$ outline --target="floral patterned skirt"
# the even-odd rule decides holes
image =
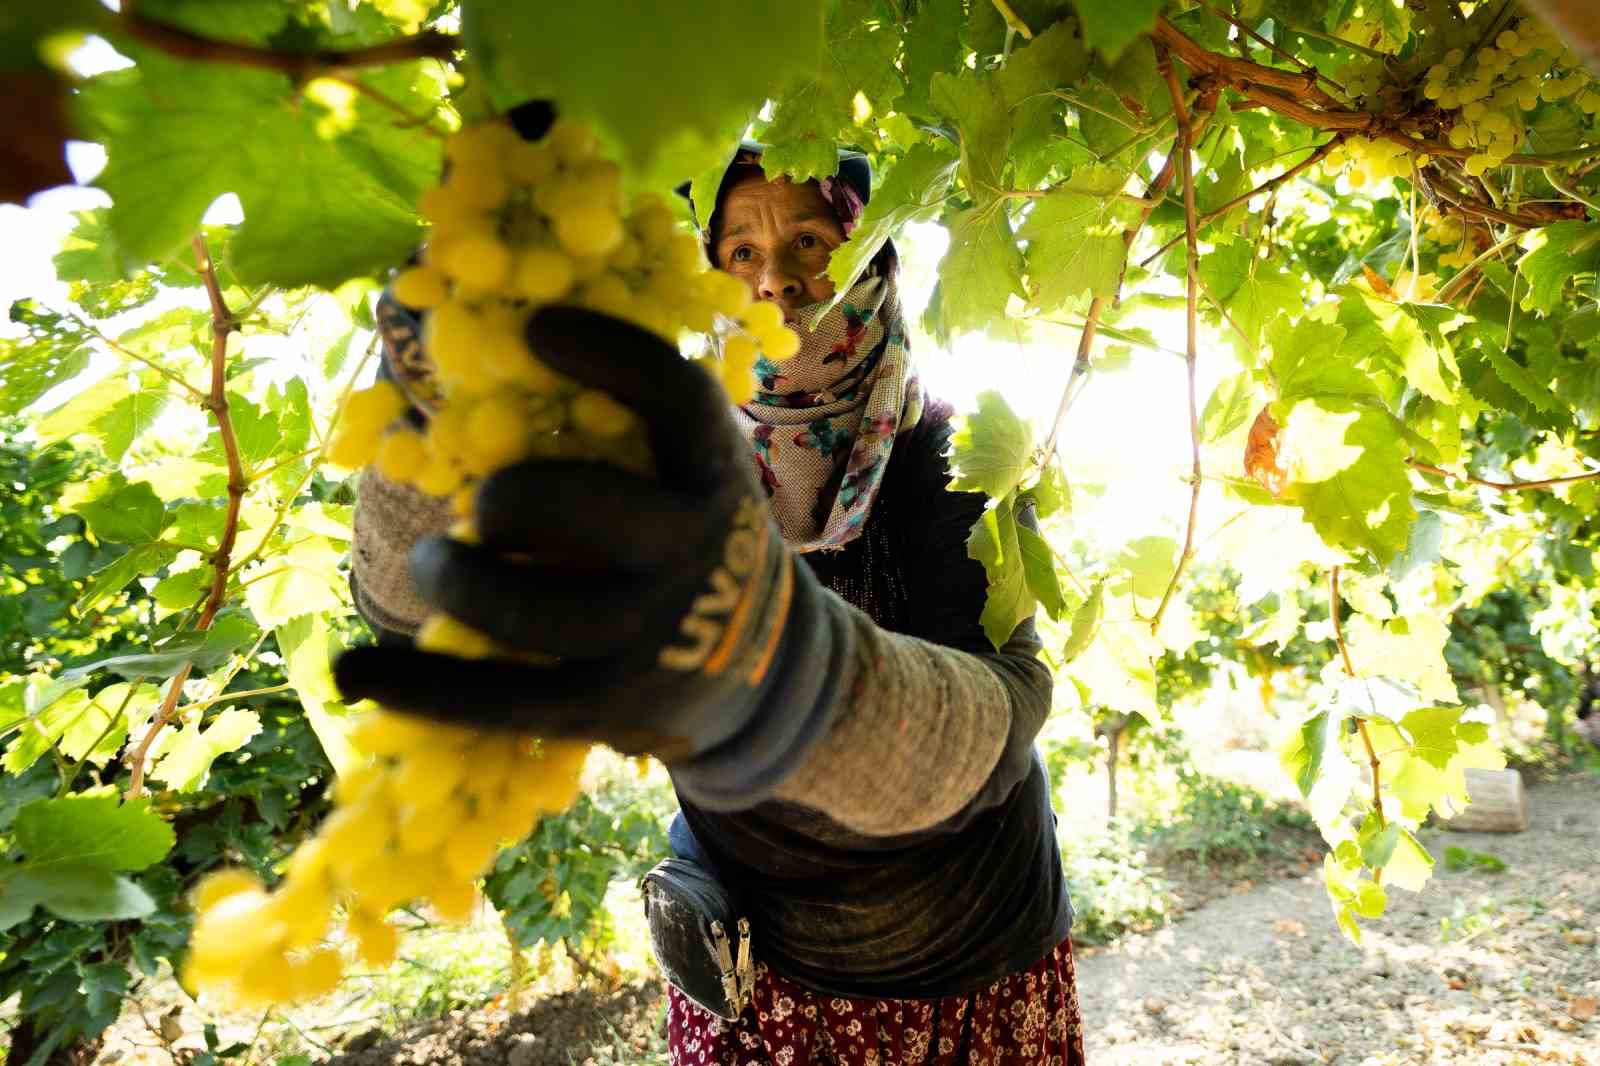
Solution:
[[[672,1066],[1081,1066],[1084,1062],[1081,1020],[1070,941],[1065,940],[1026,971],[1009,975],[974,993],[937,1000],[895,1000],[830,997],[802,989],[757,963],[753,1001],[735,1023],[721,1020],[669,987],[668,1032]]]

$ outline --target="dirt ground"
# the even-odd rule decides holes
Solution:
[[[1093,1066],[1390,1066],[1425,1063],[1506,1066],[1549,1062],[1600,1066],[1600,945],[1600,778],[1585,774],[1531,789],[1532,826],[1522,834],[1499,836],[1428,831],[1421,838],[1437,859],[1436,878],[1419,896],[1396,890],[1386,918],[1367,927],[1365,949],[1353,948],[1337,933],[1318,873],[1213,887],[1208,901],[1171,926],[1100,949],[1080,949],[1079,982]],[[456,1011],[396,1038],[351,1031],[338,1040],[329,1066],[552,1066],[665,1063],[660,1034],[662,987],[643,980],[612,991],[581,987],[541,997],[524,1009],[501,999],[475,1011]],[[1444,852],[1451,845],[1497,857],[1507,868],[1447,870]],[[109,1047],[102,1064],[120,1061]]]
[[[1600,946],[1600,777],[1580,776],[1536,787],[1530,791],[1532,826],[1520,835],[1427,832],[1422,838],[1437,861],[1436,878],[1419,895],[1394,891],[1386,918],[1367,927],[1364,950],[1349,945],[1337,932],[1318,875],[1266,883],[1213,901],[1175,925],[1084,955],[1078,973],[1092,1063],[1143,1066],[1190,1064],[1254,1066],[1433,1064],[1600,1063]],[[1508,866],[1503,872],[1445,869],[1445,850],[1451,845],[1496,856]]]

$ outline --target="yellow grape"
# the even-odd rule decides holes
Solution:
[[[398,275],[392,284],[393,293],[399,301],[409,307],[423,309],[438,306],[448,299],[448,280],[440,270],[430,265],[422,265],[407,269]]]
[[[504,287],[510,276],[512,265],[511,252],[501,240],[491,235],[458,237],[450,243],[440,257],[439,267],[455,281],[472,289],[491,290]],[[444,302],[441,298],[434,305]]]
[[[379,472],[389,479],[407,483],[423,468],[428,459],[422,436],[413,429],[398,429],[387,434],[380,443],[374,465]]]
[[[543,248],[533,248],[523,252],[518,259],[515,272],[515,288],[523,296],[536,302],[554,301],[566,294],[574,282],[574,267],[571,258],[559,251]]]
[[[366,464],[448,501],[461,521],[450,534],[469,543],[477,538],[472,520],[482,479],[508,464],[531,458],[582,458],[648,473],[653,466],[644,427],[630,411],[602,391],[583,388],[550,368],[525,342],[526,318],[543,304],[566,299],[623,319],[676,344],[683,329],[710,330],[717,316],[744,322],[746,333],[730,331],[719,375],[737,397],[749,391],[758,342],[769,356],[799,344],[775,307],[754,304],[743,282],[705,267],[701,249],[660,195],[642,193],[623,210],[621,169],[599,155],[593,131],[564,120],[531,145],[500,122],[465,127],[447,141],[448,178],[421,194],[418,213],[433,227],[421,263],[395,278],[395,297],[424,311],[422,334],[444,397],[421,433],[394,425],[408,407],[402,391],[385,381],[349,396],[328,457],[352,468]],[[332,791],[335,810],[286,862],[282,879],[269,891],[250,875],[232,870],[208,877],[194,893],[199,916],[184,974],[186,983],[239,1006],[277,1004],[324,994],[337,984],[348,954],[376,967],[394,959],[398,940],[386,912],[401,904],[429,905],[442,920],[466,920],[476,907],[475,881],[491,865],[500,843],[524,838],[544,815],[563,811],[577,799],[589,744],[471,730],[378,709],[364,714],[350,740],[366,761],[343,774]],[[507,654],[485,635],[446,615],[425,619],[414,640],[424,650],[470,659]],[[331,945],[342,935],[349,951]]]
[[[602,205],[580,205],[567,209],[555,217],[554,226],[558,239],[566,250],[576,256],[601,257],[611,254],[621,243],[625,234],[621,220],[615,211]]]

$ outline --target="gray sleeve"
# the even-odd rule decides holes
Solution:
[[[408,573],[407,558],[412,546],[422,537],[444,534],[453,522],[448,502],[424,494],[409,486],[387,479],[369,466],[360,474],[354,515],[351,587],[357,611],[373,628],[410,636],[432,609],[417,595]]]
[[[854,640],[854,670],[840,690],[846,695],[827,733],[790,776],[777,785],[774,797],[820,810],[840,824],[865,835],[894,835],[926,830],[951,820],[978,799],[1001,764],[1019,707],[991,663],[979,656],[881,629],[860,612],[847,607]]]

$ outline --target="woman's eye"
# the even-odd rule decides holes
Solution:
[[[737,262],[748,262],[753,256],[753,250],[748,246],[741,246],[732,253],[731,260]]]
[[[817,246],[819,242],[817,238],[811,234],[802,234],[797,241],[797,247],[803,250],[809,250]]]

